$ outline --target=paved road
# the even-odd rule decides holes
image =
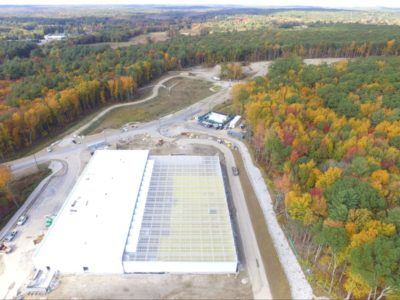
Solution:
[[[45,225],[45,217],[48,215],[56,215],[74,184],[80,172],[81,165],[81,161],[79,153],[74,154],[62,157],[68,162],[68,169],[63,165],[63,169],[44,181],[35,190],[26,202],[29,207],[28,212],[23,208],[23,212],[27,214],[29,218],[25,225],[16,227],[14,218],[6,225],[6,229],[14,228],[18,230],[18,234],[12,244],[15,249],[12,253],[5,255],[0,255],[0,295],[0,299],[8,299],[16,296],[19,288],[24,284],[32,273],[33,269],[32,257],[37,247],[33,242],[39,235],[46,232]],[[5,229],[2,234],[6,232]]]
[[[226,131],[210,130],[198,125],[194,122],[186,123],[184,131],[188,131],[200,134],[205,134],[214,136],[214,137],[228,141],[237,146],[243,159],[246,172],[263,211],[265,221],[277,251],[278,256],[288,279],[291,289],[291,294],[294,299],[310,299],[314,297],[312,289],[305,276],[289,244],[287,239],[278,222],[276,217],[271,198],[263,177],[260,171],[254,164],[247,146],[242,142],[229,136]]]
[[[63,140],[68,140],[74,135],[84,130],[94,122],[103,116],[107,112],[118,107],[137,104],[150,100],[158,95],[158,91],[165,82],[175,77],[183,77],[194,78],[212,81],[222,87],[221,91],[177,113],[168,116],[161,119],[161,125],[159,121],[154,121],[143,124],[137,128],[125,133],[116,132],[115,130],[102,134],[98,134],[90,137],[81,145],[75,145],[71,143],[65,147],[56,147],[56,153],[47,153],[45,149],[26,157],[6,163],[13,171],[26,168],[35,164],[35,160],[40,163],[55,159],[64,154],[82,150],[91,142],[93,143],[101,140],[114,141],[122,137],[126,137],[147,132],[153,132],[158,130],[160,126],[164,127],[169,124],[181,124],[182,120],[187,120],[201,111],[206,111],[229,98],[231,82],[221,81],[215,81],[211,78],[218,75],[218,68],[209,68],[195,67],[190,71],[197,76],[184,75],[188,72],[178,73],[165,78],[153,87],[152,95],[143,100],[129,103],[124,103],[113,106],[95,116],[90,122],[84,125],[68,136]],[[250,64],[249,68],[257,76],[266,74],[270,62],[257,62]],[[319,64],[325,62],[330,63],[338,61],[343,59],[337,58],[327,58],[325,59],[311,59],[305,60],[306,63],[313,64]]]
[[[43,149],[32,155],[9,162],[4,163],[10,167],[12,171],[16,171],[28,168],[38,163],[42,163],[62,157],[63,155],[84,150],[88,145],[103,141],[111,143],[115,142],[121,138],[130,137],[134,135],[146,133],[154,133],[158,131],[161,126],[166,126],[175,124],[179,124],[188,120],[194,116],[202,112],[206,112],[217,104],[221,103],[229,98],[230,89],[231,83],[222,81],[213,82],[221,87],[220,91],[192,105],[187,108],[157,120],[142,124],[137,127],[132,129],[127,132],[121,132],[117,130],[109,130],[105,132],[86,137],[81,144],[72,144],[72,137],[80,133],[113,109],[126,106],[136,105],[157,97],[159,90],[165,82],[173,78],[182,77],[205,80],[207,77],[202,73],[197,76],[192,76],[184,75],[188,72],[183,72],[179,74],[167,77],[154,86],[150,96],[142,100],[130,103],[118,104],[110,107],[96,115],[91,121],[77,129],[76,131],[65,137],[58,145],[54,147],[55,151],[50,153]]]
[[[232,174],[232,167],[236,165],[233,155],[230,149],[226,146],[207,139],[180,139],[177,141],[178,145],[197,144],[212,146],[219,149],[224,154],[229,182],[230,184],[233,201],[236,211],[236,218],[238,223],[239,231],[242,242],[245,260],[245,264],[252,286],[253,294],[255,299],[271,299],[272,297],[271,291],[268,282],[260,252],[258,246],[256,238],[252,225],[246,202],[239,177]]]
[[[67,170],[68,166],[65,162],[56,160],[48,167],[51,169],[52,173],[41,182],[31,194],[24,203],[18,210],[15,214],[8,222],[0,231],[0,240],[2,240],[7,233],[15,228],[19,216],[25,214],[29,210],[33,203],[41,194],[47,187],[49,183],[53,180],[58,176],[64,175]]]
[[[163,79],[153,86],[151,94],[147,97],[141,100],[130,102],[118,104],[111,106],[97,114],[96,116],[87,123],[74,131],[71,135],[79,135],[83,131],[88,128],[94,123],[113,110],[118,108],[137,105],[148,101],[158,96],[160,88],[168,88],[164,84],[170,80],[176,78],[183,77],[192,79],[197,80],[205,80],[205,77],[198,77],[186,75],[187,72],[181,72],[180,74],[174,75],[169,76]],[[174,85],[170,87],[172,89]]]
[[[229,98],[231,82],[218,81],[221,91],[185,109],[156,121],[145,123],[127,132],[121,132],[117,130],[111,130],[85,138],[80,146],[70,143],[61,143],[56,147],[54,152],[48,153],[44,149],[31,156],[7,163],[13,171],[20,171],[35,164],[35,160],[39,163],[57,159],[66,161],[68,165],[68,172],[62,180],[52,182],[45,191],[53,196],[44,195],[37,200],[31,210],[30,225],[23,228],[23,232],[17,240],[17,250],[5,258],[5,271],[0,272],[0,297],[15,297],[17,289],[29,273],[33,249],[32,242],[33,236],[42,230],[45,215],[57,212],[80,172],[80,156],[91,143],[102,141],[113,143],[122,138],[130,138],[139,134],[149,134],[155,137],[176,135],[183,131],[200,131],[217,136],[223,136],[223,132],[196,127],[191,120],[194,116],[209,110],[216,105]],[[312,291],[296,259],[290,249],[283,233],[277,222],[272,206],[268,191],[259,171],[253,164],[247,148],[244,144],[235,141],[240,147],[240,151],[243,157],[247,172],[264,213],[266,223],[274,241],[280,260],[283,265],[291,287],[291,291],[294,298],[310,298]],[[192,71],[197,77],[212,81],[212,77],[218,74],[216,69],[194,68]],[[269,62],[251,63],[252,72],[256,75],[265,75]],[[132,103],[124,103],[110,108],[106,111],[100,113],[90,122],[77,130],[74,134],[78,133],[103,116],[107,111],[121,106],[132,105]],[[161,81],[153,87],[152,95],[141,102],[147,101],[156,96],[163,83],[171,78],[184,75],[180,74],[168,77]],[[250,229],[243,224],[247,216],[242,216],[240,223],[246,237],[252,245]],[[256,295],[269,294],[268,283],[255,284],[260,287],[260,292],[256,291]],[[255,278],[254,267],[251,258],[249,261],[250,274]],[[309,63],[332,62],[332,59],[307,61]],[[18,276],[13,274],[18,267]],[[65,139],[66,141],[71,138],[73,133]],[[260,275],[261,282],[266,280]],[[250,255],[258,256],[255,252]],[[246,253],[252,253],[248,249]]]

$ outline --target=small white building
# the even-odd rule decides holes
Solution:
[[[230,121],[229,126],[230,129],[234,129],[237,125],[241,118],[241,116],[239,115],[237,115]]]
[[[45,41],[58,41],[62,40],[66,38],[66,35],[64,34],[47,34],[49,35],[45,35],[44,38]]]
[[[228,116],[226,115],[214,112],[210,112],[208,116],[208,120],[214,123],[220,124],[224,124],[228,119]]]
[[[224,114],[214,112],[210,112],[202,116],[199,116],[197,119],[200,124],[207,126],[212,126],[216,128],[220,128],[226,124],[229,120],[229,116]]]
[[[235,273],[237,268],[237,256],[220,164],[218,156],[149,156],[148,150],[97,150],[72,190],[34,256],[34,264],[37,269],[57,270],[63,273],[143,273],[161,272],[182,273]]]

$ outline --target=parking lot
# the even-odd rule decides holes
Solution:
[[[33,273],[34,268],[32,260],[32,257],[39,244],[35,243],[39,240],[46,231],[46,216],[56,214],[60,208],[75,180],[80,170],[80,156],[72,155],[68,158],[74,163],[68,168],[68,172],[59,177],[55,177],[38,196],[26,214],[28,217],[26,221],[23,225],[16,225],[6,232],[17,230],[18,232],[14,239],[9,244],[13,248],[10,254],[0,254],[0,298],[4,299],[11,298],[18,293],[18,290],[26,284],[28,279]]]

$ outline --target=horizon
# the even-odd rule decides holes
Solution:
[[[336,1],[332,5],[332,1],[328,0],[314,1],[316,0],[275,0],[269,1],[268,5],[264,4],[262,0],[251,0],[247,1],[239,0],[221,0],[213,2],[208,0],[204,1],[196,0],[189,2],[177,0],[173,3],[166,0],[160,0],[156,1],[148,0],[144,0],[139,4],[134,1],[128,0],[120,0],[114,1],[108,0],[102,1],[88,0],[78,1],[80,0],[58,0],[54,1],[48,0],[34,0],[28,1],[24,0],[4,1],[0,0],[0,7],[57,7],[61,6],[66,7],[127,7],[182,7],[182,8],[195,6],[200,8],[215,7],[248,8],[270,9],[279,8],[305,8],[328,9],[400,9],[400,4],[393,0],[381,0],[377,6],[375,1],[371,0],[363,1],[351,1],[351,3],[345,3],[349,1],[342,0]]]

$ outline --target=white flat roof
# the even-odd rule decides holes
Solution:
[[[148,150],[100,150],[95,153],[70,193],[49,231],[46,235],[34,257],[34,263],[37,269],[49,267],[64,273],[82,273],[86,271],[92,273],[175,272],[206,273],[235,273],[237,265],[237,256],[220,163],[218,156],[149,156]]]
[[[241,116],[239,115],[237,115],[230,121],[229,126],[231,127],[235,127],[238,122],[241,118]]]
[[[222,124],[222,123],[226,122],[227,118],[229,117],[227,116],[226,115],[213,112],[211,112],[208,117],[208,120],[213,121],[213,122]]]
[[[60,211],[55,221],[47,234],[34,258],[35,265],[44,268],[48,265],[61,271],[69,273],[82,272],[84,267],[87,267],[89,272],[106,273],[123,273],[122,258],[129,229],[136,203],[149,152],[148,150],[98,150],[94,155],[79,178]]]

